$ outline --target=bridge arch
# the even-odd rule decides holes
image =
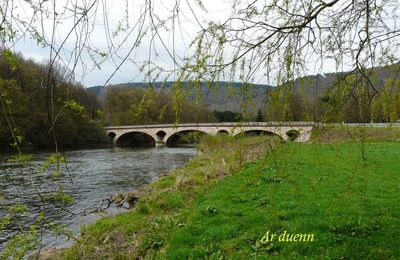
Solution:
[[[278,133],[271,131],[270,131],[263,129],[253,129],[249,130],[245,130],[240,132],[235,135],[235,137],[246,136],[264,135],[269,136],[276,136],[283,140],[285,140],[285,138]]]
[[[179,145],[180,144],[190,144],[197,143],[202,136],[207,134],[209,134],[203,131],[199,130],[192,129],[194,130],[184,130],[176,132],[167,137],[165,143],[167,147],[175,147]]]
[[[118,140],[115,140],[115,145],[120,147],[149,146],[155,146],[156,144],[156,140],[150,134],[143,132],[135,131],[131,131],[133,132],[128,132],[123,134],[116,139]]]
[[[106,134],[108,135],[107,136],[112,140],[116,137],[116,133],[114,132],[110,132]]]
[[[292,129],[290,130],[285,133],[288,138],[288,140],[293,141],[294,141],[300,136],[300,132],[298,130]]]
[[[230,133],[226,130],[222,130],[224,129],[220,130],[216,133],[219,134],[223,134],[227,135]]]
[[[164,141],[164,137],[168,134],[164,131],[162,130],[158,130],[160,131],[157,131],[155,135],[156,139],[156,141],[159,143],[163,143]]]

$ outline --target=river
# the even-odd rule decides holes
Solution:
[[[36,220],[41,208],[39,200],[30,184],[32,180],[36,183],[38,190],[44,194],[54,191],[59,185],[68,194],[72,195],[75,202],[66,206],[54,206],[50,203],[45,204],[47,219],[52,223],[59,221],[67,227],[75,236],[79,234],[81,225],[89,223],[107,215],[111,215],[127,210],[117,207],[110,207],[105,214],[96,213],[86,214],[98,206],[102,200],[114,194],[134,190],[141,186],[152,182],[160,176],[167,173],[172,169],[182,166],[197,154],[195,148],[185,147],[172,148],[160,147],[150,148],[125,148],[93,149],[69,151],[65,153],[66,165],[62,165],[61,176],[55,179],[50,177],[51,168],[44,175],[36,171],[49,157],[50,153],[43,152],[35,153],[30,167],[25,167],[5,162],[6,155],[0,155],[0,191],[4,199],[0,207],[0,218],[6,214],[5,207],[19,202],[28,205],[28,211],[20,217],[15,219],[0,232],[0,252],[4,250],[6,242],[12,237],[21,226],[25,228]],[[67,247],[74,241],[68,240],[63,236],[57,236],[52,232],[46,231],[43,235],[43,243],[45,247]]]

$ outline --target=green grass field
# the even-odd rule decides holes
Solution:
[[[152,192],[140,199],[134,211],[111,218],[105,218],[85,228],[79,242],[63,253],[63,258],[76,259],[88,257],[170,259],[205,258],[215,259],[223,257],[237,259],[252,257],[286,259],[306,258],[317,259],[377,259],[400,258],[400,195],[400,142],[382,142],[366,143],[363,147],[356,143],[329,144],[289,143],[279,145],[275,142],[247,139],[240,144],[225,136],[226,140],[210,139],[203,144],[213,152],[204,152],[181,169],[151,185]],[[306,234],[312,241],[286,241],[291,238],[280,239],[285,232],[292,235],[292,240]],[[264,235],[268,232],[275,235],[274,240],[268,242]],[[253,162],[248,162],[260,155],[264,154]],[[260,149],[260,142],[265,149]],[[258,149],[258,153],[250,154]]]
[[[400,249],[398,248],[400,220],[400,143],[375,143],[367,146],[367,164],[360,160],[359,148],[353,144],[330,145],[290,144],[285,145],[254,163],[249,164],[238,173],[219,182],[208,192],[202,196],[194,206],[187,210],[187,221],[184,227],[172,231],[167,241],[168,246],[165,255],[171,258],[179,258],[213,256],[230,256],[243,258],[249,256],[302,257],[346,259],[383,259],[391,257],[400,257]],[[314,241],[303,242],[278,241],[279,236],[285,231],[292,234],[314,234]],[[278,234],[273,242],[259,242],[267,231]]]

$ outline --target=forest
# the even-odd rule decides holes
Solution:
[[[3,50],[3,55],[0,59],[0,92],[1,98],[0,109],[1,113],[0,120],[0,149],[9,149],[16,146],[43,148],[53,147],[56,139],[58,145],[62,147],[75,147],[87,145],[107,144],[108,140],[104,138],[105,134],[101,126],[101,104],[95,95],[89,92],[81,85],[65,78],[66,70],[59,66],[49,71],[49,64],[44,63],[40,64],[30,59],[25,59],[22,55]],[[55,84],[53,88],[46,88],[48,80]],[[54,127],[54,133],[51,132]]]
[[[104,106],[104,123],[107,125],[124,125],[147,124],[183,123],[204,122],[215,122],[217,121],[213,113],[204,107],[195,104],[195,102],[190,102],[184,98],[173,97],[163,92],[157,91],[151,88],[144,89],[132,87],[107,87],[105,98],[103,102]]]

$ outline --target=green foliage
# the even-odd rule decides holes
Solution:
[[[1,52],[1,56],[7,61],[10,66],[11,71],[15,71],[20,67],[20,63],[19,62],[13,53],[8,49],[3,49]]]
[[[288,121],[286,120],[303,121],[330,122],[395,122],[399,120],[400,110],[400,81],[394,71],[398,66],[387,67],[383,73],[381,69],[375,68],[368,70],[368,78],[363,77],[360,73],[349,73],[345,75],[337,74],[333,74],[329,76],[331,82],[327,83],[322,82],[321,84],[326,84],[322,90],[318,90],[318,85],[321,80],[319,75],[312,79],[302,78],[284,83],[269,93],[266,109],[266,114],[267,120],[273,121],[277,120]],[[311,92],[315,89],[315,93]]]
[[[293,118],[294,110],[290,108],[292,108],[291,104],[293,93],[293,82],[288,82],[278,86],[274,91],[269,92],[268,101],[267,112],[268,112],[267,116],[268,120],[275,121],[291,121],[295,119]]]
[[[376,122],[397,122],[400,118],[400,80],[391,79],[386,81],[385,82],[381,91],[381,92],[372,99],[371,112],[371,119]]]
[[[8,225],[12,224],[11,227],[16,228],[9,236],[4,244],[4,251],[0,256],[3,259],[21,259],[34,250],[41,246],[41,239],[44,230],[54,232],[65,235],[70,238],[72,233],[67,231],[63,227],[58,225],[50,220],[46,215],[47,204],[62,210],[66,204],[70,204],[74,202],[74,198],[69,194],[64,191],[61,185],[59,176],[62,174],[60,164],[66,162],[64,157],[61,153],[57,152],[50,155],[47,161],[37,167],[32,163],[33,159],[33,155],[19,153],[10,157],[7,162],[22,168],[22,174],[28,175],[27,181],[23,182],[13,183],[14,187],[19,191],[28,187],[34,190],[30,194],[30,204],[22,204],[23,199],[19,193],[15,194],[10,194],[6,197],[1,196],[0,200],[0,204],[4,209],[3,214],[0,218],[0,231],[5,231],[9,230]],[[42,193],[37,189],[40,180],[47,181],[51,181],[55,188],[50,186],[46,193]],[[37,178],[36,173],[47,174],[47,178]],[[8,201],[16,201],[9,206]],[[7,168],[5,168],[3,173],[7,174]],[[28,222],[26,216],[30,216]],[[30,218],[37,214],[35,218]]]
[[[259,109],[256,116],[255,121],[258,122],[263,122],[264,120],[264,118],[262,114],[261,109]]]
[[[63,189],[61,188],[56,191],[50,194],[46,194],[42,195],[42,196],[45,201],[49,201],[55,203],[57,203],[63,205],[71,204],[75,201],[73,197],[69,194],[65,193]]]
[[[13,204],[15,205],[11,205],[8,209],[9,213],[12,214],[20,214],[24,213],[28,211],[28,207],[26,205],[22,204]]]
[[[201,139],[205,134],[201,132],[193,131],[194,132],[183,133],[179,133],[177,134],[177,138],[179,138],[178,142],[180,143],[189,144],[198,144]]]
[[[0,144],[3,149],[19,146],[48,147],[54,146],[54,138],[51,131],[55,130],[57,140],[59,145],[66,147],[74,147],[82,145],[93,145],[104,144],[108,142],[105,134],[100,124],[101,114],[101,106],[95,95],[88,92],[82,87],[62,79],[59,73],[60,68],[53,68],[49,84],[47,84],[48,72],[48,66],[24,59],[21,55],[16,55],[10,52],[4,51],[5,58],[0,58],[0,95],[1,99],[0,108],[2,115],[0,122]],[[51,85],[53,81],[59,82],[56,87]],[[50,87],[52,92],[52,97],[48,97]],[[53,102],[48,101],[52,98]]]
[[[176,123],[178,120],[180,123],[191,122],[211,122],[216,121],[212,113],[205,109],[185,101],[180,97],[176,96],[172,97],[163,92],[153,90],[152,88],[143,89],[131,87],[108,87],[106,93],[104,104],[104,118],[105,124],[112,125],[154,124],[161,123]]]
[[[84,111],[85,107],[74,100],[67,100],[69,101],[65,101],[65,104],[66,108],[67,108],[77,113],[82,113]]]
[[[219,122],[238,122],[243,121],[243,116],[241,113],[229,111],[218,111],[214,110],[214,114],[216,118],[217,118]]]
[[[7,225],[11,222],[11,216],[9,215],[1,217],[0,218],[0,230],[1,230]]]
[[[13,163],[14,163],[24,166],[22,167],[26,167],[30,165],[33,158],[33,155],[31,154],[19,154],[11,156],[8,160],[8,162]]]
[[[0,255],[1,259],[22,259],[31,251],[36,249],[40,244],[40,242],[37,235],[38,231],[36,225],[31,225],[29,230],[25,232],[18,234],[14,236],[9,240],[8,240],[6,249]]]

